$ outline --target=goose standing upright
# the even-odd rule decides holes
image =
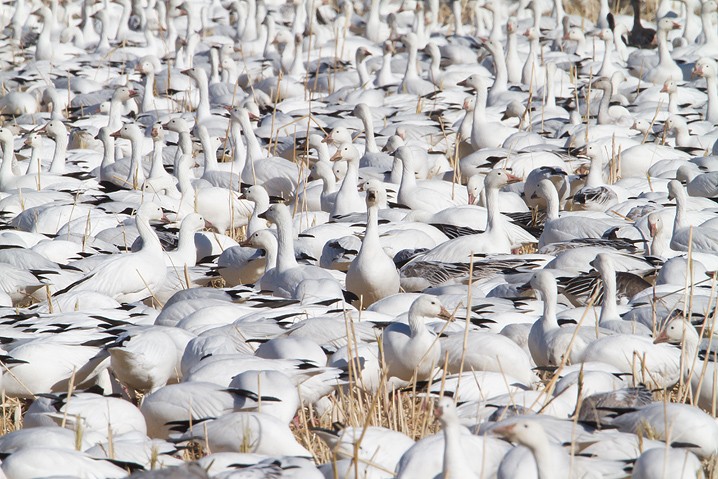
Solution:
[[[378,229],[378,190],[374,187],[369,187],[366,191],[367,219],[366,230],[360,251],[349,266],[346,277],[346,283],[347,289],[359,298],[358,303],[366,307],[385,297],[399,292],[399,274],[393,261],[383,250],[380,241]]]

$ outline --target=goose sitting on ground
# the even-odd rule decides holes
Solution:
[[[395,377],[403,381],[408,382],[414,378],[418,381],[426,380],[431,378],[435,369],[441,365],[441,347],[436,334],[429,330],[425,324],[426,320],[436,317],[447,320],[451,319],[451,315],[436,297],[422,295],[414,301],[409,309],[407,323],[395,322],[389,325],[382,334],[382,340],[385,365],[389,377]]]

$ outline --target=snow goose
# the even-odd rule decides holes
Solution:
[[[708,100],[706,106],[705,120],[715,124],[718,120],[718,63],[711,58],[704,57],[699,59],[695,64],[693,72],[694,74],[705,78],[707,90]]]
[[[668,445],[664,447],[651,448],[642,453],[634,464],[631,477],[634,479],[647,479],[663,477],[669,477],[677,479],[690,479],[698,477],[702,474],[702,465],[697,456],[688,450],[669,447]]]
[[[711,344],[707,347],[701,345],[700,337],[694,326],[680,316],[675,316],[663,329],[655,339],[655,343],[666,343],[680,347],[682,351],[682,359],[685,379],[690,382],[693,395],[693,403],[710,412],[716,410],[715,365],[715,345]]]
[[[655,402],[636,411],[630,411],[611,420],[610,424],[622,431],[637,434],[650,428],[655,439],[659,439],[671,444],[676,443],[686,444],[686,450],[693,452],[700,458],[705,459],[715,454],[718,449],[718,423],[708,414],[695,407],[685,404]]]
[[[263,290],[272,291],[275,295],[288,298],[292,298],[297,285],[303,280],[308,278],[315,279],[333,279],[332,275],[322,268],[306,265],[298,265],[294,255],[294,246],[291,215],[287,206],[283,204],[272,204],[262,216],[276,225],[278,238],[277,263],[276,268],[266,271],[260,280],[260,285]]]
[[[471,134],[471,144],[474,151],[485,148],[496,148],[501,147],[509,136],[517,132],[514,128],[508,127],[500,123],[490,122],[486,119],[487,91],[486,81],[480,74],[473,74],[456,85],[471,87],[476,91]]]
[[[625,321],[621,319],[618,313],[616,305],[616,272],[612,257],[606,253],[599,253],[591,263],[600,274],[603,285],[603,299],[598,323],[600,327],[622,334],[636,334],[644,336],[651,336],[652,332],[651,329],[640,323],[633,321]]]
[[[539,249],[548,244],[580,238],[601,238],[606,231],[615,226],[623,226],[620,222],[606,218],[589,217],[581,214],[565,214],[559,217],[559,199],[557,189],[549,179],[543,179],[539,183],[535,194],[545,199],[547,207],[547,214],[544,229],[539,239]]]
[[[371,187],[366,190],[367,222],[366,230],[361,248],[349,267],[346,277],[346,288],[359,298],[358,303],[365,307],[384,297],[399,292],[399,274],[393,261],[383,250],[380,241],[378,227],[378,193],[376,188]]]
[[[87,275],[56,294],[78,291],[97,291],[112,297],[121,302],[131,302],[141,300],[152,296],[154,290],[158,289],[165,280],[167,270],[164,262],[161,243],[150,225],[150,220],[160,220],[164,218],[164,214],[159,206],[153,203],[145,203],[137,210],[136,217],[137,228],[142,239],[142,248],[135,253],[121,254],[109,258]]]
[[[435,369],[441,365],[441,348],[437,336],[425,326],[426,320],[435,317],[447,320],[451,320],[451,315],[436,297],[422,295],[413,302],[409,310],[407,323],[394,322],[385,329],[382,335],[384,358],[389,377],[394,377],[407,382],[415,378],[420,381],[430,379]]]
[[[277,247],[277,238],[273,232],[265,229],[257,231],[239,245],[226,249],[219,257],[217,261],[219,272],[229,287],[241,284],[254,284],[261,277],[263,273],[276,267]]]
[[[347,164],[346,174],[338,191],[334,199],[334,206],[331,212],[331,217],[341,216],[357,212],[364,212],[367,207],[359,194],[358,189],[359,162],[361,157],[359,151],[350,143],[344,143],[339,146],[336,152],[331,158],[332,161],[341,161]]]
[[[543,312],[540,318],[533,323],[528,338],[528,345],[534,362],[539,366],[559,366],[565,359],[568,364],[580,361],[586,348],[597,336],[597,329],[585,327],[560,327],[556,316],[557,300],[557,289],[555,277],[549,271],[541,270],[531,275],[530,286],[539,293],[543,302]]]
[[[117,341],[107,346],[110,356],[111,367],[119,381],[124,385],[134,391],[143,392],[153,392],[167,384],[176,375],[177,358],[180,354],[178,347],[172,337],[168,328],[160,326],[155,326],[144,329],[134,329],[120,336]]]
[[[460,430],[461,426],[455,406],[452,399],[446,397],[438,399],[434,409],[435,416],[441,424],[444,436],[444,449],[442,473],[444,478],[458,477],[470,479],[478,479],[479,477],[471,467],[461,447],[461,437]]]
[[[436,88],[434,84],[420,77],[417,68],[417,54],[420,40],[415,32],[410,32],[402,37],[402,41],[407,49],[408,55],[404,77],[397,89],[398,93],[403,93],[420,96],[426,95],[435,91]]]
[[[519,182],[518,178],[502,170],[489,171],[484,180],[487,206],[486,210],[487,220],[486,230],[482,233],[462,236],[443,243],[416,259],[423,261],[437,261],[447,263],[465,263],[470,261],[471,255],[485,253],[510,253],[514,243],[507,233],[505,219],[500,215],[498,202],[499,188],[514,182]]]
[[[259,454],[287,456],[311,457],[311,453],[298,443],[286,423],[270,415],[256,412],[232,412],[204,422],[200,424],[194,424],[190,430],[178,438],[182,441],[195,440],[207,445],[212,452],[249,452]]]
[[[551,440],[539,421],[527,419],[520,419],[509,424],[492,429],[493,433],[500,435],[529,449],[535,461],[536,472],[539,479],[551,477],[570,477],[571,467],[569,455],[562,447]],[[516,456],[509,453],[504,458],[499,468],[499,477],[508,477],[500,473],[506,470],[511,466],[506,462]]]
[[[239,193],[220,187],[209,187],[196,190],[191,182],[191,173],[190,168],[194,160],[190,154],[182,154],[177,162],[175,174],[178,180],[177,187],[181,195],[177,208],[178,218],[190,212],[195,211],[204,217],[221,235],[232,229],[246,225],[252,210],[250,202],[241,198]]]
[[[307,176],[301,166],[279,157],[266,157],[262,150],[251,123],[249,111],[244,107],[229,108],[231,121],[240,123],[247,147],[247,160],[241,173],[242,181],[247,184],[260,184],[264,186],[271,196],[290,198],[294,193],[301,177]]]
[[[94,458],[84,452],[48,447],[28,447],[15,452],[4,460],[1,467],[5,477],[38,477],[59,476],[101,478],[120,478],[127,477],[127,471],[123,468],[106,461]]]
[[[688,251],[689,247],[694,251],[700,253],[711,253],[718,250],[718,229],[710,227],[696,226],[691,226],[687,224],[686,211],[686,204],[688,201],[684,187],[678,180],[671,180],[668,184],[668,198],[676,201],[676,210],[673,229],[673,233],[670,244],[671,248],[677,251]]]
[[[676,23],[672,18],[664,17],[658,21],[657,25],[658,63],[652,68],[645,72],[642,79],[661,86],[666,81],[672,79],[678,81],[684,80],[682,71],[672,58],[668,45],[668,33],[672,30],[680,28],[680,24]]]
[[[414,440],[403,433],[382,427],[371,426],[362,428],[356,427],[343,427],[339,429],[329,430],[314,427],[312,431],[327,444],[333,454],[342,459],[353,459],[358,462],[368,461],[386,470],[394,470],[405,452],[415,444]]]

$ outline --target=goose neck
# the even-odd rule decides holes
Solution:
[[[708,97],[706,112],[706,120],[714,123],[718,121],[718,77],[712,74],[706,76],[707,93]]]
[[[154,71],[147,71],[145,75],[144,89],[142,101],[142,111],[145,112],[151,111],[156,109],[154,106],[155,101],[154,92],[155,79],[155,75]]]
[[[40,151],[40,147],[33,147],[31,151],[31,156],[30,160],[26,174],[30,175],[31,174],[37,174],[40,170],[41,162]]]
[[[199,70],[200,72],[196,79],[199,91],[199,101],[196,113],[198,121],[203,121],[211,116],[210,109],[208,82],[207,77],[203,70]]]
[[[294,243],[291,219],[285,219],[277,223],[278,246],[277,251],[277,270],[282,272],[298,266],[294,254]]]
[[[612,320],[619,317],[617,309],[617,296],[616,273],[613,267],[604,266],[604,269],[600,272],[603,283],[603,298],[602,307],[599,319],[599,323],[600,323],[606,320]]]
[[[4,142],[3,140],[2,145],[3,154],[2,157],[2,164],[0,167],[0,175],[2,178],[2,180],[6,180],[10,178],[15,176],[12,170],[12,164],[14,155],[12,142]]]
[[[53,174],[63,174],[65,171],[65,165],[68,142],[68,138],[65,133],[61,133],[54,138],[55,144],[55,149],[49,172]]]
[[[470,470],[467,464],[466,457],[461,442],[461,426],[457,418],[452,417],[448,418],[443,418],[442,422],[444,438],[445,439],[444,452],[443,477],[448,478],[459,478],[460,471]]]
[[[555,188],[550,188],[546,198],[545,197],[546,205],[547,221],[551,221],[555,220],[559,218],[559,211],[560,201],[558,195],[558,193]]]
[[[487,223],[486,232],[495,231],[498,226],[499,216],[500,218],[499,203],[499,191],[496,187],[489,185],[481,192],[485,194],[485,196],[487,219]]]
[[[247,157],[247,150],[243,141],[242,140],[242,131],[238,122],[232,121],[230,124],[230,131],[232,139],[234,169],[235,169],[238,174],[243,171]]]
[[[152,155],[152,161],[150,173],[148,178],[155,178],[160,177],[166,175],[166,170],[164,169],[163,158],[163,152],[164,146],[163,141],[157,139],[154,143],[154,147]]]
[[[497,49],[494,53],[492,49],[492,56],[494,61],[495,73],[495,79],[491,89],[491,93],[507,91],[508,89],[508,73],[506,59],[503,53],[501,46],[497,44]]]
[[[668,64],[673,63],[668,45],[667,32],[663,29],[659,28],[656,34],[657,38],[659,58],[659,65],[664,65]]]
[[[378,147],[376,143],[374,132],[373,120],[370,113],[368,111],[360,117],[363,123],[365,133],[366,145],[366,151],[370,153],[378,153],[379,151]]]
[[[599,124],[609,124],[611,120],[610,110],[609,112],[611,98],[613,93],[613,88],[609,81],[608,86],[603,90],[603,95],[600,102],[599,107],[598,118],[597,120]]]
[[[591,188],[595,188],[603,185],[603,162],[600,156],[595,156],[591,158],[590,167],[586,183],[586,187]]]
[[[541,320],[545,324],[551,327],[559,327],[559,326],[556,314],[557,308],[557,288],[555,282],[551,281],[550,284],[545,285],[540,289],[540,293],[543,304],[543,314]]]
[[[142,154],[140,148],[140,138],[133,137],[130,141],[132,150],[131,157],[130,170],[128,176],[127,183],[132,186],[133,189],[137,189],[141,187],[145,179],[144,171],[142,163]]]
[[[162,247],[159,239],[157,235],[151,227],[148,219],[143,216],[138,214],[135,219],[139,234],[142,239],[142,251],[158,252],[162,252]]]
[[[367,222],[364,240],[363,240],[360,253],[363,251],[370,254],[375,254],[382,251],[379,237],[378,216],[378,205],[372,205],[367,208]]]

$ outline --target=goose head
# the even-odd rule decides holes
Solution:
[[[510,17],[507,21],[506,25],[506,29],[508,34],[512,34],[517,32],[519,27],[518,28],[518,23],[515,17]]]
[[[343,127],[336,127],[322,140],[324,143],[341,145],[347,143],[351,143],[352,139],[352,134],[347,128]]]
[[[375,207],[379,207],[381,199],[381,194],[378,188],[374,186],[370,186],[364,188],[366,192],[366,197],[365,197],[367,208]]]
[[[24,141],[24,144],[32,148],[36,148],[40,147],[42,143],[41,138],[41,136],[37,133],[39,132],[30,132],[26,137]]]
[[[153,124],[153,125],[150,133],[153,140],[154,141],[163,141],[165,136],[165,131],[161,123],[157,122]]]
[[[14,138],[14,134],[9,128],[5,127],[0,127],[0,143],[2,146],[4,153],[8,147],[12,150],[13,146]]]
[[[662,93],[673,93],[677,91],[677,83],[674,79],[670,79],[665,82],[664,83],[661,90]],[[697,73],[694,68],[694,74],[698,74]],[[697,66],[699,64],[696,64],[696,68]]]
[[[682,182],[689,182],[693,180],[697,176],[701,174],[699,167],[694,163],[687,162],[679,167],[676,172],[676,179]]]
[[[204,229],[207,224],[203,216],[197,213],[190,213],[186,215],[182,221],[180,228],[182,230],[186,230],[196,232]]]
[[[136,90],[123,86],[116,89],[115,90],[112,96],[112,102],[117,101],[123,103],[139,95]]]
[[[673,20],[673,19],[668,17],[664,17],[657,22],[657,31],[661,31],[666,33],[672,30],[680,29],[681,25]]]
[[[325,162],[317,162],[310,168],[310,179],[326,179],[331,181],[335,179],[333,170],[330,165]]]
[[[546,443],[548,440],[544,428],[538,421],[527,419],[520,419],[512,423],[492,429],[494,433],[499,435],[512,442],[523,445],[531,449]]]
[[[258,204],[268,205],[270,201],[269,195],[266,189],[261,185],[253,185],[243,190],[243,196],[247,199]]]
[[[136,141],[142,138],[143,135],[138,125],[133,123],[129,123],[124,125],[118,130],[112,133],[111,136],[115,138],[121,138],[133,141]]]
[[[669,321],[654,340],[654,344],[667,343],[675,345],[681,345],[686,340],[690,339],[696,342],[700,339],[694,326],[684,318],[681,316],[677,316]]]
[[[404,146],[404,140],[400,136],[395,134],[389,137],[389,138],[382,149],[382,151],[392,155],[399,147]]]
[[[203,82],[206,83],[207,81],[207,73],[202,69],[197,67],[193,67],[182,71],[182,73],[188,76],[197,83],[199,84]]]
[[[651,237],[656,237],[661,230],[663,229],[664,223],[662,216],[658,212],[653,212],[648,215],[647,219],[649,231]]]
[[[446,320],[452,320],[452,315],[441,303],[437,297],[429,295],[422,295],[413,302],[409,311],[409,316],[414,317],[434,318],[435,317]]]
[[[53,139],[59,138],[61,136],[67,136],[67,131],[66,127],[61,121],[57,120],[53,120],[47,123],[43,129],[46,132],[47,136]]]
[[[467,183],[468,204],[473,205],[479,197],[484,188],[484,179],[479,173],[470,177]]]
[[[362,120],[366,119],[371,118],[371,112],[369,106],[364,103],[359,103],[354,107],[353,113],[356,117]]]
[[[556,280],[553,274],[545,270],[540,270],[533,273],[528,283],[525,284],[519,287],[520,292],[524,292],[532,289],[539,294],[545,302],[548,293],[555,293],[557,289]]]
[[[362,157],[356,147],[349,143],[346,143],[339,147],[335,153],[330,159],[332,161],[343,161],[352,162],[357,161]]]
[[[668,194],[668,200],[673,200],[684,195],[684,190],[682,184],[677,180],[670,180],[667,186]]]
[[[599,253],[589,264],[594,268],[601,274],[609,274],[613,272],[613,260],[609,254],[605,253]]]
[[[516,183],[522,181],[522,179],[507,172],[507,171],[498,169],[494,169],[487,173],[484,179],[484,188],[488,189],[489,188],[498,189],[510,184]]]
[[[613,40],[613,34],[610,29],[606,28],[599,31],[598,37],[606,43],[612,42]]]
[[[530,41],[538,40],[540,37],[540,33],[538,29],[534,27],[531,27],[526,30],[523,35]]]
[[[459,422],[458,416],[454,402],[451,398],[446,397],[442,397],[435,402],[434,409],[434,416],[438,419],[444,428],[449,424],[454,424]]]
[[[555,186],[551,180],[545,178],[539,181],[534,195],[542,198],[548,201],[552,196],[558,197],[558,193]]]
[[[693,74],[706,78],[711,77],[715,77],[718,72],[718,65],[714,59],[706,57],[702,57],[696,62],[693,70]]]
[[[595,90],[601,90],[605,92],[608,92],[612,90],[612,85],[609,79],[605,78],[602,78],[595,81],[591,84],[591,88]]]
[[[475,90],[485,90],[487,87],[485,80],[481,75],[477,74],[472,74],[464,80],[457,83],[458,86],[469,87]]]
[[[191,129],[190,124],[184,119],[180,117],[176,117],[178,118],[173,118],[163,125],[163,127],[170,131],[178,133],[189,133]]]
[[[151,202],[146,202],[139,206],[136,212],[136,216],[144,219],[147,221],[157,220],[156,221],[162,220],[166,218],[162,209],[158,204]]]
[[[664,122],[664,128],[668,131],[682,130],[687,128],[687,124],[683,118],[678,115],[672,115]]]
[[[240,246],[245,247],[252,247],[265,250],[265,251],[273,246],[276,248],[276,244],[277,240],[275,235],[268,229],[266,229],[257,231],[244,241],[240,243]]]
[[[508,104],[504,113],[501,119],[504,120],[510,118],[519,118],[523,117],[526,112],[526,107],[520,102],[516,100],[511,100]]]
[[[285,204],[281,203],[276,203],[271,205],[270,205],[268,209],[263,213],[259,215],[259,217],[267,220],[271,223],[277,225],[283,224],[291,226],[291,214],[289,208]]]
[[[580,28],[576,27],[572,27],[564,34],[563,39],[572,41],[579,42],[585,41],[585,36],[583,32]]]
[[[156,73],[155,64],[147,57],[143,57],[135,66],[135,71],[136,71],[142,74],[148,74],[152,73],[152,74]]]

